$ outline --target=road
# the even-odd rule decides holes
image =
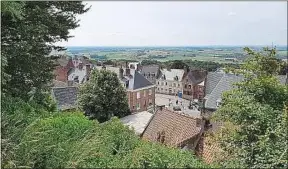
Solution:
[[[161,94],[155,94],[155,104],[159,106],[162,105],[164,105],[170,109],[173,109],[173,106],[176,106],[176,100],[178,100],[178,106],[180,106],[183,112],[186,114],[190,115],[194,117],[199,117],[201,112],[196,109],[193,110],[189,109],[188,108],[190,101],[185,99],[178,98],[178,96],[169,95]],[[172,105],[169,106],[169,99],[171,99],[171,101]],[[182,101],[182,106],[181,104]]]

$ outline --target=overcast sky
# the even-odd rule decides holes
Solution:
[[[70,32],[75,37],[66,42],[59,43],[60,45],[69,46],[168,46],[190,46],[213,45],[271,45],[272,41],[276,45],[287,45],[287,2],[224,2],[192,2],[183,1],[181,2],[157,2],[147,1],[131,2],[127,1],[119,2],[110,1],[106,2],[93,1],[95,2],[84,2],[93,7],[87,12],[79,17],[81,26]]]

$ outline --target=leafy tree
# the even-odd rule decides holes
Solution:
[[[255,52],[248,48],[245,49],[249,56],[241,67],[235,73],[244,75],[245,80],[237,84],[238,88],[225,93],[222,100],[223,102],[221,108],[214,114],[214,119],[218,121],[223,121],[228,125],[224,125],[222,130],[216,135],[217,140],[225,152],[221,161],[223,166],[229,167],[262,168],[272,168],[287,167],[287,158],[283,154],[287,153],[287,128],[287,106],[288,95],[287,86],[281,85],[275,76],[278,75],[279,65],[275,58],[276,50],[266,48],[261,52]]]
[[[168,67],[170,67],[172,69],[184,69],[184,67],[188,67],[188,65],[182,61],[180,60],[174,60],[173,62],[168,65]]]
[[[124,88],[121,84],[118,78],[116,73],[110,71],[104,70],[93,70],[91,74],[90,80],[84,84],[80,89],[78,100],[80,108],[84,111],[86,116],[89,116],[90,119],[97,119],[100,123],[108,120],[113,116],[122,117],[130,114],[127,99],[126,92]]]
[[[52,80],[53,76],[52,70],[53,70],[55,66],[51,57],[47,57],[52,49],[60,50],[64,49],[53,45],[57,42],[70,38],[69,34],[69,30],[74,29],[79,26],[76,15],[85,13],[88,9],[86,9],[82,2],[70,1],[61,2],[51,1],[14,1],[16,2],[1,1],[1,23],[2,27],[1,32],[1,55],[3,58],[4,63],[2,71],[5,78],[5,82],[2,86],[3,92],[7,92],[13,96],[20,97],[27,101],[29,98],[28,93],[35,87],[39,91],[46,90],[50,81]]]

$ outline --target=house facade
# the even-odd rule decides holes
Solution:
[[[54,80],[65,82],[69,81],[68,80],[68,73],[70,69],[74,67],[72,60],[72,59],[65,56],[60,56],[60,58],[56,60],[56,64],[57,66],[55,68],[53,72],[55,76]]]
[[[197,70],[193,70],[187,71],[187,68],[184,69],[185,74],[183,80],[182,79],[183,93],[183,98],[186,99],[191,100],[195,99],[202,100],[204,97],[204,93],[205,79],[207,74],[206,71]]]
[[[182,93],[183,88],[182,85],[182,79],[184,74],[184,70],[180,69],[163,69],[162,71],[161,69],[161,73],[160,77],[156,80],[156,92],[159,93],[171,95],[177,95],[178,93]]]
[[[131,112],[133,113],[145,111],[154,111],[155,107],[155,85],[154,85],[150,82],[136,70],[134,69],[130,69],[128,64],[126,68],[118,67],[105,67],[97,66],[96,69],[105,69],[116,73],[121,83],[126,90],[128,102],[129,107]]]

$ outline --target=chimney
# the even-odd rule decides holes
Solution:
[[[184,74],[187,74],[188,73],[188,69],[187,66],[184,66]]]
[[[140,64],[136,64],[136,68],[137,66],[136,71],[138,71],[138,73],[141,69],[141,68]]]
[[[86,76],[89,77],[90,77],[91,69],[91,65],[90,64],[86,64]]]
[[[73,86],[73,80],[69,80],[67,83],[68,86]]]
[[[130,76],[130,70],[127,66],[126,71],[126,76]]]
[[[123,74],[124,70],[123,71],[122,65],[119,70],[119,76],[121,80],[123,78]]]

